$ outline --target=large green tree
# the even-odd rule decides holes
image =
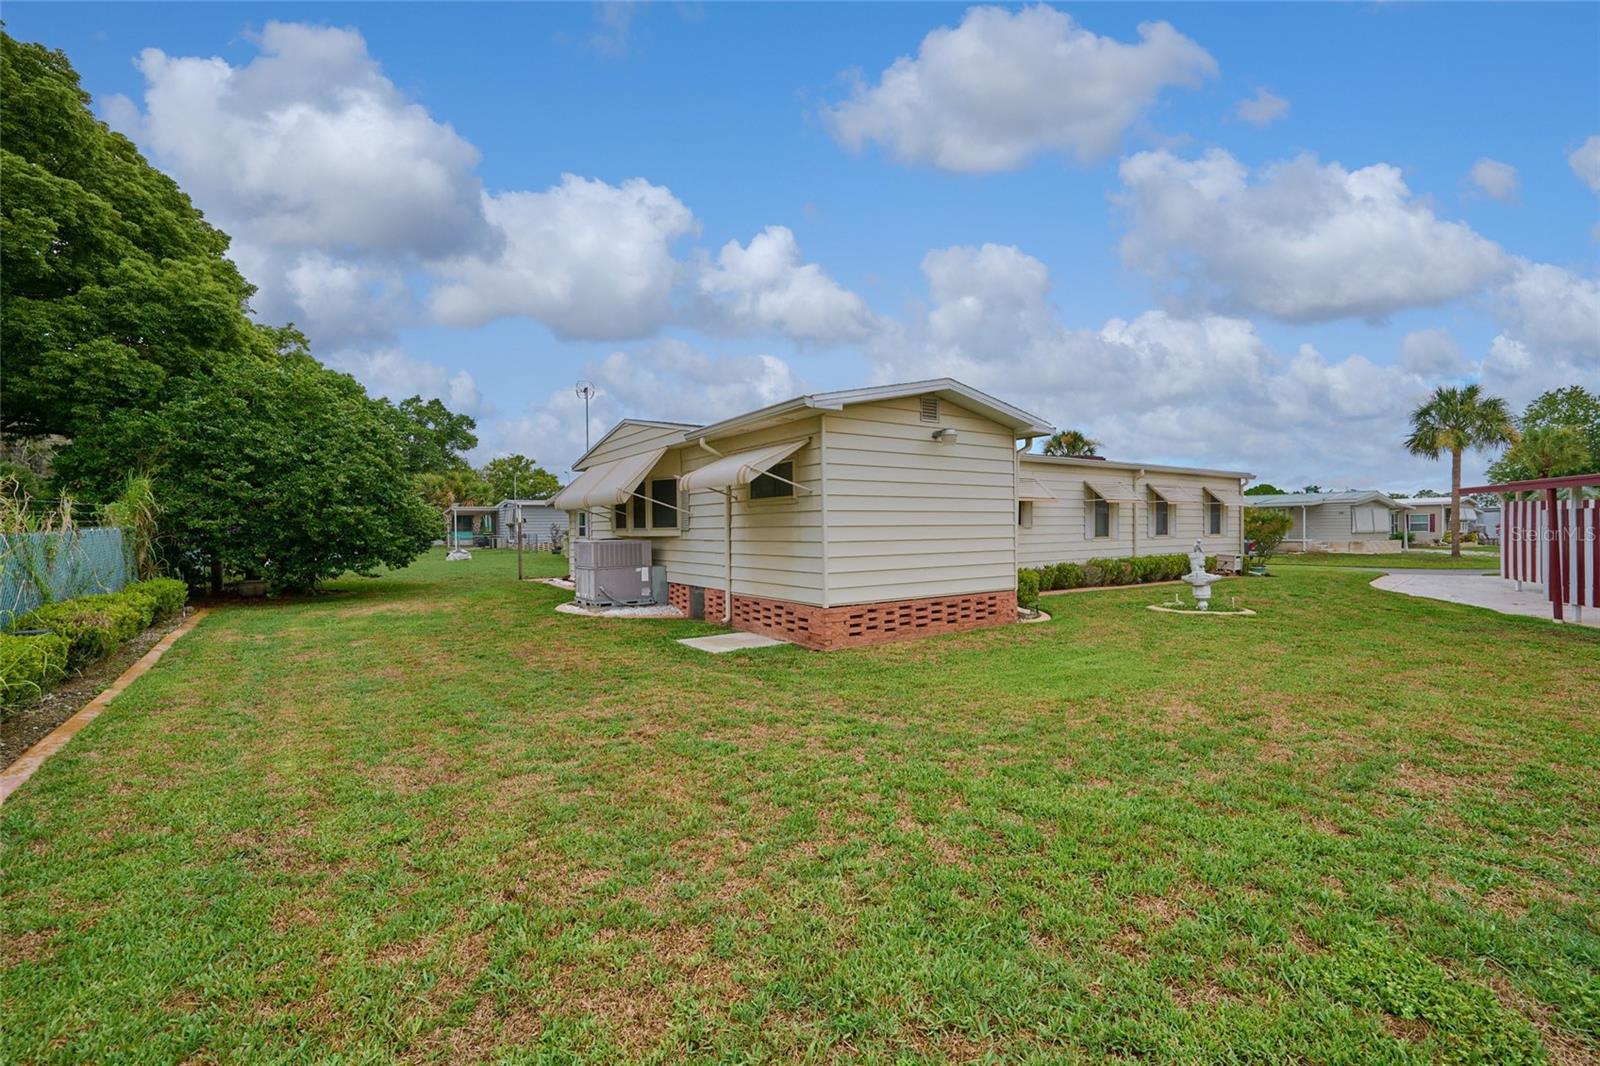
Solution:
[[[1490,477],[1497,482],[1600,471],[1600,396],[1578,385],[1546,391],[1530,403],[1518,420],[1518,426],[1524,439],[1514,446],[1489,469]]]
[[[416,400],[397,408],[371,399],[354,380],[316,364],[297,330],[254,324],[248,316],[251,287],[227,258],[228,237],[208,223],[174,182],[145,161],[131,142],[97,121],[65,55],[0,34],[0,340],[5,364],[0,429],[8,437],[63,441],[54,458],[58,487],[87,502],[109,502],[123,490],[130,474],[148,475],[160,515],[159,544],[167,561],[193,579],[224,570],[264,576],[277,588],[305,588],[336,574],[404,564],[425,548],[438,523],[410,481],[416,459],[399,420],[426,426],[434,445],[451,455],[476,444],[470,420]]]
[[[162,536],[170,561],[196,584],[217,564],[225,571],[264,578],[276,590],[300,590],[346,572],[368,573],[380,566],[402,566],[417,556],[441,532],[438,518],[401,471],[402,445],[382,411],[352,378],[327,369],[304,354],[289,353],[276,360],[234,360],[175,384],[169,401],[154,411],[124,409],[88,430],[58,460],[62,477],[93,487],[109,472],[100,457],[119,456],[149,474],[162,510]]]
[[[1464,451],[1496,446],[1516,440],[1516,430],[1504,400],[1485,395],[1476,383],[1465,387],[1439,386],[1429,399],[1412,412],[1411,430],[1404,444],[1411,453],[1437,460],[1446,451],[1451,455],[1451,484],[1450,535],[1452,556],[1460,556],[1461,464]]]
[[[0,274],[0,342],[4,352],[5,385],[0,426],[9,436],[72,435],[107,410],[157,405],[174,379],[183,378],[249,347],[252,327],[244,312],[252,289],[225,255],[229,238],[207,222],[173,181],[144,161],[132,143],[97,120],[65,54],[3,35],[0,39],[0,246],[5,268]]]
[[[488,485],[495,502],[505,499],[544,499],[554,495],[560,488],[559,480],[551,473],[536,464],[534,460],[519,454],[492,458],[479,472]]]
[[[389,422],[402,441],[405,469],[412,474],[442,474],[468,467],[464,454],[477,446],[476,421],[469,416],[452,412],[437,397],[424,401],[418,394],[393,405],[385,405]]]

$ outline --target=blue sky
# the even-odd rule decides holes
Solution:
[[[1519,404],[1555,384],[1600,385],[1600,64],[1600,5],[1086,5],[1050,9],[945,5],[14,5],[7,6],[8,32],[65,50],[106,119],[130,136],[233,236],[263,317],[302,324],[319,356],[388,394],[433,393],[479,417],[483,456],[518,449],[560,469],[581,451],[584,427],[570,387],[581,376],[599,384],[592,433],[621,415],[708,420],[798,392],[949,373],[1102,440],[1112,456],[1242,467],[1277,483],[1414,489],[1444,483],[1445,469],[1401,454],[1405,413],[1435,384],[1476,379]]]

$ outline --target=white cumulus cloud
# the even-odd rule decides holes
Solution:
[[[798,341],[831,344],[864,339],[874,327],[873,317],[863,300],[837,283],[817,264],[804,262],[792,231],[783,226],[769,226],[744,245],[729,240],[721,249],[714,262],[705,263],[696,281],[702,319],[714,328],[750,333],[777,333]]]
[[[623,416],[703,424],[804,394],[805,384],[782,358],[770,355],[717,355],[706,353],[679,339],[669,338],[629,350],[618,350],[584,365],[582,372],[598,389],[590,404],[589,441],[597,441]],[[584,404],[570,388],[555,391],[517,416],[498,421],[485,432],[493,450],[510,450],[538,457],[551,470],[563,469],[585,451]]]
[[[396,346],[374,349],[335,352],[327,360],[330,366],[353,376],[373,394],[386,397],[397,402],[418,394],[425,399],[440,398],[450,410],[478,417],[492,412],[492,405],[486,403],[472,374],[464,369],[452,371],[443,365],[418,358]]]
[[[1464,373],[1468,368],[1458,344],[1447,329],[1435,328],[1408,332],[1402,339],[1400,347],[1401,365],[1411,373],[1430,379],[1455,376]]]
[[[834,137],[852,150],[876,142],[898,161],[972,173],[1013,169],[1046,152],[1057,152],[1088,162],[1114,153],[1125,131],[1141,118],[1168,86],[1195,86],[1218,71],[1215,60],[1200,46],[1165,22],[1140,23],[1137,42],[1127,43],[1086,30],[1067,15],[1041,4],[1013,12],[997,7],[972,7],[957,28],[939,27],[924,37],[916,57],[902,56],[886,69],[876,85],[858,85],[851,97],[823,112]]]
[[[1497,201],[1508,202],[1516,200],[1519,184],[1518,171],[1514,166],[1488,158],[1479,158],[1469,170],[1468,179],[1486,196]]]
[[[1254,96],[1240,100],[1235,107],[1235,114],[1240,120],[1261,128],[1287,116],[1290,110],[1290,104],[1288,100],[1264,88],[1258,87]]]
[[[1196,160],[1183,160],[1164,150],[1136,154],[1121,163],[1122,193],[1130,227],[1120,246],[1124,259],[1170,289],[1192,306],[1235,313],[1257,312],[1299,323],[1354,317],[1378,320],[1403,308],[1440,304],[1477,291],[1506,272],[1511,261],[1504,251],[1463,224],[1440,219],[1426,202],[1412,194],[1397,168],[1384,163],[1353,170],[1305,156],[1268,167],[1254,175],[1230,153],[1215,148]]]
[[[542,192],[513,192],[485,196],[484,211],[503,239],[495,254],[462,256],[439,265],[443,281],[431,296],[431,310],[440,321],[453,326],[476,326],[501,317],[522,315],[541,321],[563,338],[612,340],[647,336],[671,316],[670,296],[681,267],[671,246],[696,227],[692,212],[667,189],[636,177],[617,185],[567,174],[560,184]]]
[[[1050,278],[1043,263],[1013,247],[990,245],[933,250],[923,260],[931,301],[925,309],[885,328],[867,350],[878,381],[906,380],[950,374],[1062,425],[1080,428],[1106,444],[1105,455],[1246,469],[1283,482],[1397,488],[1433,471],[1428,465],[1405,455],[1400,443],[1409,411],[1426,393],[1431,382],[1419,372],[1357,354],[1331,361],[1309,343],[1287,357],[1274,352],[1248,319],[1214,314],[1181,315],[1154,309],[1130,319],[1112,318],[1097,328],[1074,328],[1062,322],[1049,304]]]
[[[1574,173],[1596,194],[1600,196],[1600,133],[1588,138],[1568,155],[1568,162]]]
[[[269,21],[258,37],[259,56],[238,67],[219,58],[174,57],[154,48],[141,52],[136,65],[145,78],[144,112],[124,99],[108,106],[108,115],[120,123],[134,123],[128,130],[218,224],[253,242],[328,250],[355,249],[435,256],[478,245],[489,236],[480,205],[479,152],[449,125],[433,119],[423,107],[406,99],[382,73],[355,30]]]

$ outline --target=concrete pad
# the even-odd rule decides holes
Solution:
[[[680,639],[679,643],[695,649],[715,654],[783,645],[789,642],[757,634],[742,632],[731,632],[704,637]]]
[[[1372,582],[1373,587],[1406,595],[1486,608],[1506,614],[1551,619],[1551,603],[1540,588],[1526,583],[1522,591],[1517,590],[1516,583],[1493,574],[1453,571],[1407,571],[1386,573]],[[1583,611],[1582,625],[1600,628],[1600,610]],[[1579,611],[1570,604],[1564,607],[1565,622],[1573,623]]]
[[[555,610],[560,613],[596,618],[615,619],[682,619],[685,615],[678,609],[669,605],[599,607],[589,607],[570,602],[556,605]]]

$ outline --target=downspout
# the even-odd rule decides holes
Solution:
[[[1308,550],[1307,506],[1303,503],[1301,508],[1302,512],[1302,534],[1301,538],[1302,544],[1302,554],[1305,554]]]
[[[1246,510],[1242,501],[1245,484],[1247,479],[1239,479],[1239,491],[1241,498],[1241,502],[1238,526],[1239,550],[1239,559],[1241,570],[1245,566],[1246,558],[1246,533],[1245,526]]]
[[[724,515],[725,549],[725,576],[723,625],[731,625],[732,569],[732,510],[734,498],[732,486],[722,490],[725,500]],[[700,447],[711,454],[720,458],[723,455],[701,438],[697,442]]]
[[[1134,498],[1131,506],[1131,555],[1136,558],[1138,554],[1138,507],[1141,497],[1139,490],[1139,483],[1146,473],[1145,469],[1141,468],[1133,474],[1132,483],[1132,494]]]

